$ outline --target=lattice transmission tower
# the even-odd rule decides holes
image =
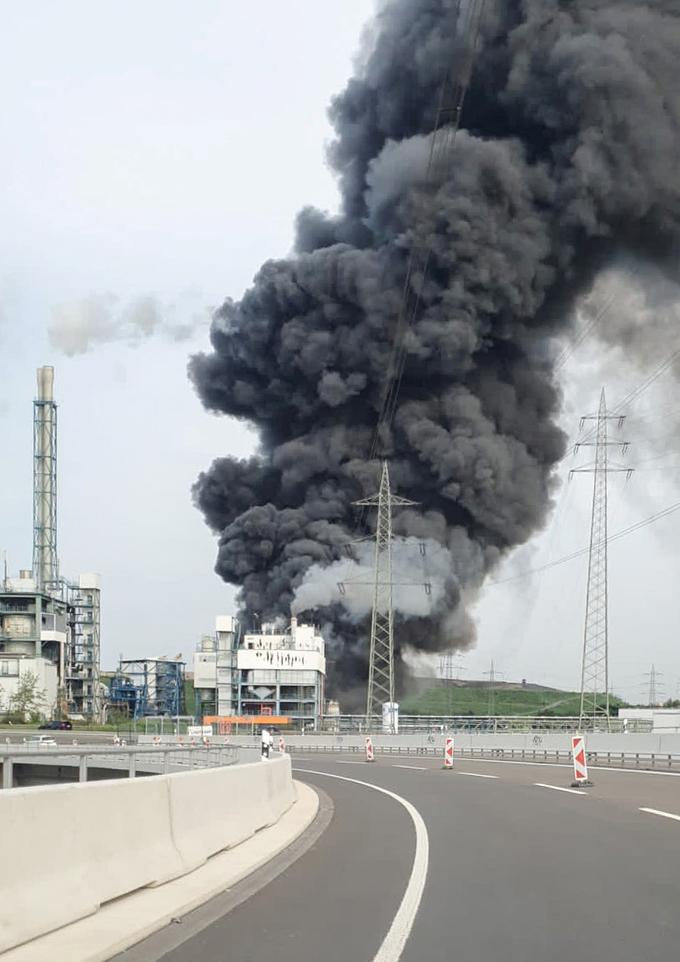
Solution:
[[[395,699],[393,604],[392,553],[393,540],[392,531],[392,508],[412,506],[417,503],[395,495],[391,492],[388,463],[383,461],[380,486],[377,494],[356,502],[358,506],[377,507],[377,517],[374,556],[373,596],[370,641],[366,718],[382,713],[382,705],[386,702],[393,703]]]
[[[656,670],[655,665],[652,663],[650,672],[644,676],[648,678],[648,705],[651,707],[658,707],[663,689],[663,682],[659,682],[662,677],[662,673]]]
[[[625,473],[629,478],[633,469],[609,463],[608,447],[620,447],[624,455],[629,446],[626,441],[608,441],[608,422],[615,419],[621,428],[625,418],[607,412],[605,391],[603,387],[597,414],[584,416],[581,420],[581,428],[588,421],[596,421],[595,438],[576,443],[575,451],[582,447],[595,447],[595,463],[570,471],[570,478],[575,473],[590,473],[594,474],[587,589],[581,674],[581,689],[579,723],[582,728],[585,718],[592,717],[595,729],[597,716],[609,717],[608,580],[607,542],[608,538],[608,474]]]

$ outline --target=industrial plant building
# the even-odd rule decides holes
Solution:
[[[194,686],[196,694],[196,714],[224,718],[250,716],[285,716],[293,723],[316,724],[323,711],[326,668],[324,642],[314,626],[298,623],[294,616],[286,629],[277,624],[263,624],[259,632],[241,634],[239,622],[229,615],[216,618],[216,633],[203,638],[194,656]]]
[[[184,714],[185,663],[178,658],[173,660],[166,657],[157,658],[121,659],[118,670],[110,682],[108,700],[110,709],[123,713],[126,717],[135,719],[146,716],[179,716]]]
[[[8,577],[6,571],[0,587],[0,710],[8,710],[22,678],[30,674],[36,678],[36,690],[43,695],[41,709],[46,714],[73,715],[96,720],[102,715],[100,675],[100,608],[101,584],[98,574],[83,574],[71,581],[59,574],[57,547],[57,408],[53,394],[54,372],[50,366],[38,369],[38,391],[34,406],[33,488],[33,568],[22,570],[17,578]]]

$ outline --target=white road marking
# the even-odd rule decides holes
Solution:
[[[498,779],[500,776],[472,772],[464,771],[457,771],[456,773],[461,775],[465,775],[473,777],[483,778],[490,779]]]
[[[640,807],[639,811],[659,816],[678,821],[680,821],[680,815],[675,814],[662,811],[650,808]]]
[[[394,764],[390,767],[401,769],[404,769],[420,771],[425,771],[429,770],[425,767],[408,765]]]
[[[540,787],[557,791],[579,795],[588,795],[588,793],[581,790],[574,789],[542,783],[534,783],[535,787]]]
[[[399,962],[417,915],[427,877],[429,858],[429,838],[426,826],[420,813],[410,802],[399,795],[379,786],[370,783],[325,772],[299,768],[300,771],[354,783],[379,792],[397,801],[406,809],[414,825],[416,837],[416,848],[410,877],[400,905],[389,929],[377,953],[372,962]]]
[[[368,763],[364,760],[342,760],[338,759],[338,760],[333,759],[334,763],[337,764],[360,765],[364,765]]]

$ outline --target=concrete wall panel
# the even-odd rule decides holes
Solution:
[[[239,843],[261,828],[274,823],[295,800],[289,756],[263,762],[136,779],[0,790],[0,952],[97,911],[101,904],[142,887],[163,882],[191,870],[217,852]]]

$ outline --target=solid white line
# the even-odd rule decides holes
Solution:
[[[542,783],[534,783],[535,787],[540,787],[557,791],[579,795],[587,795],[588,793],[580,790],[568,788]]]
[[[416,848],[410,877],[399,908],[373,962],[398,962],[401,956],[417,915],[427,877],[429,857],[429,838],[426,826],[419,812],[408,800],[386,789],[370,783],[325,772],[299,768],[299,771],[324,776],[357,784],[379,792],[399,802],[408,812],[414,825],[416,837]]]
[[[481,778],[492,779],[498,779],[500,776],[472,772],[464,771],[457,771],[457,774],[464,775]]]
[[[420,771],[425,771],[429,770],[425,767],[419,766],[406,765],[394,764],[390,767],[401,769],[404,769]]]
[[[650,808],[640,807],[639,811],[652,814],[674,820],[680,821],[680,815],[675,814],[662,811]]]

